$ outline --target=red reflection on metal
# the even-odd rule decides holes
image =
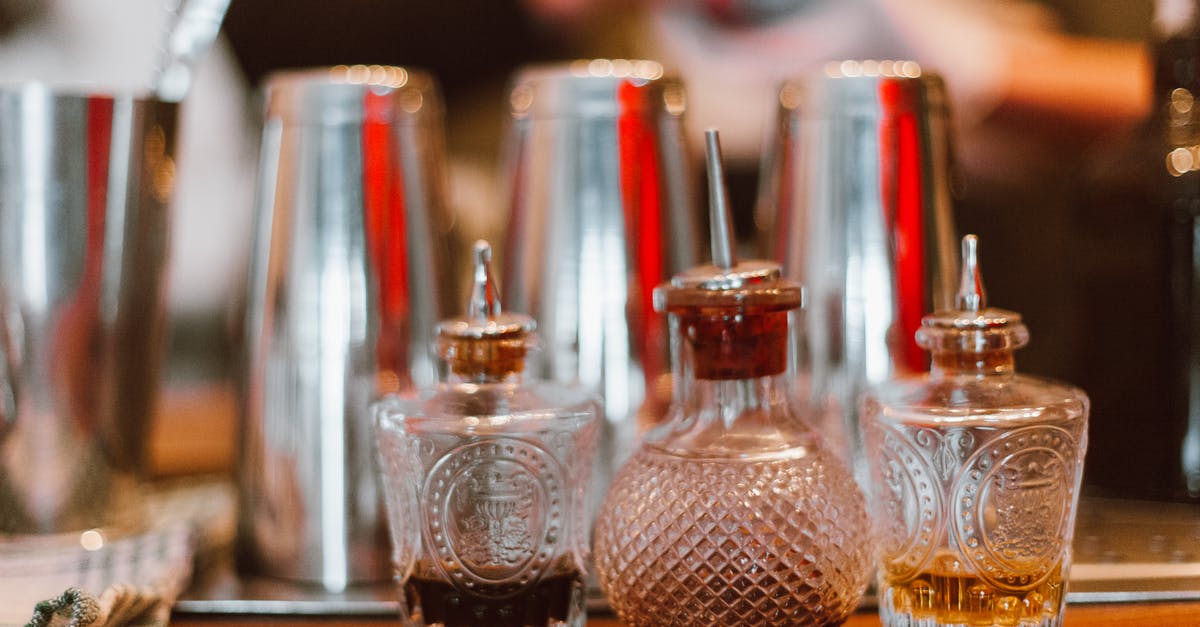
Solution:
[[[102,256],[105,208],[107,200],[109,158],[112,126],[113,100],[108,98],[88,98],[87,157],[88,179],[88,228],[87,253],[89,260],[95,256],[95,272],[98,277]],[[89,263],[86,268],[91,269],[94,265]]]
[[[56,322],[57,330],[52,351],[55,356],[55,384],[64,388],[55,396],[68,399],[71,406],[69,410],[85,434],[96,431],[98,417],[93,411],[100,388],[95,378],[97,371],[94,351],[100,348],[98,309],[103,272],[106,213],[113,111],[113,101],[108,98],[87,98],[86,189],[87,235],[79,285],[70,303]]]
[[[377,363],[382,376],[379,381],[381,393],[404,391],[412,387],[408,366],[408,267],[403,173],[395,163],[396,145],[395,128],[389,121],[391,108],[395,106],[391,93],[378,94],[368,91],[364,100],[365,120],[362,137],[364,166],[363,185],[364,222],[369,259],[376,279],[380,320],[379,335],[376,343]]]
[[[512,209],[507,227],[506,251],[516,251],[515,243],[519,238],[519,234],[524,233],[530,218],[528,204],[521,201],[528,193],[524,183],[527,178],[525,170],[527,168],[526,159],[520,158],[530,150],[529,145],[531,133],[514,133],[517,139],[503,159],[512,173],[510,180],[512,184],[508,199],[508,206]],[[503,277],[502,286],[524,284],[526,278],[517,274],[517,263],[502,264]],[[534,300],[539,297],[535,293]]]
[[[773,156],[780,161],[772,170],[777,174],[779,180],[773,182],[777,191],[774,207],[770,207],[778,217],[779,222],[776,226],[774,250],[779,251],[787,250],[788,240],[792,230],[802,228],[796,211],[790,209],[796,201],[795,179],[792,174],[795,170],[796,155],[799,151],[797,144],[799,139],[784,121],[782,115],[775,131],[783,142],[782,146]]]
[[[880,82],[879,95],[884,114],[880,128],[881,138],[881,187],[885,216],[890,225],[896,270],[897,319],[895,323],[898,336],[894,335],[892,341],[897,343],[898,368],[914,372],[928,370],[928,356],[915,342],[915,334],[926,311],[924,299],[926,278],[924,252],[925,238],[922,210],[923,197],[919,129],[915,108],[916,89],[901,81],[885,80]]]
[[[106,98],[88,98],[87,107],[88,124],[87,133],[87,238],[84,258],[83,277],[80,283],[80,292],[76,297],[77,302],[96,303],[99,297],[104,255],[104,240],[113,110],[113,100]],[[89,305],[83,305],[83,310],[95,309]]]
[[[634,279],[629,287],[632,293],[630,300],[639,304],[637,315],[628,316],[630,327],[643,359],[645,381],[648,400],[656,377],[667,370],[662,349],[665,330],[662,317],[653,307],[653,288],[665,278],[662,255],[663,238],[661,209],[662,195],[653,121],[646,118],[647,110],[643,103],[645,96],[636,84],[626,81],[619,85],[617,94],[621,109],[617,122],[621,191],[623,197],[627,241],[635,243],[632,247],[635,257],[633,261]]]

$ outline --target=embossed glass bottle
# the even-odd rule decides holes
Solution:
[[[1018,313],[987,307],[976,256],[976,237],[968,234],[963,241],[962,281],[954,309],[926,315],[917,334],[918,343],[932,353],[932,369],[928,376],[886,383],[864,402],[864,427],[872,474],[872,500],[880,545],[880,617],[887,626],[1060,626],[1086,441],[1088,398],[1079,388],[1015,373],[1013,352],[1028,342],[1028,333]]]
[[[482,241],[476,245],[475,281],[466,316],[441,323],[437,345],[449,373],[440,385],[412,399],[388,397],[376,405],[376,429],[403,624],[413,626],[583,626],[585,606],[585,579],[589,555],[584,500],[598,433],[599,402],[589,396],[551,384],[522,382],[524,358],[532,343],[533,319],[521,314],[502,313],[490,267],[490,247]]]
[[[803,420],[803,407],[793,396],[794,383],[788,368],[788,328],[801,301],[800,287],[783,279],[778,264],[759,261],[737,262],[733,255],[715,131],[708,131],[709,175],[712,210],[713,264],[683,272],[655,291],[655,307],[669,313],[675,393],[664,424],[651,432],[613,479],[595,529],[596,569],[616,616],[626,625],[680,626],[715,625],[838,625],[858,606],[870,575],[871,557],[865,501],[846,465]]]

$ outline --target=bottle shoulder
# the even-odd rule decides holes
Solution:
[[[824,446],[793,446],[782,450],[746,452],[721,451],[678,451],[644,443],[629,458],[613,480],[613,485],[637,498],[673,500],[687,493],[705,494],[717,498],[727,495],[737,495],[741,499],[757,499],[764,503],[780,499],[786,500],[804,494],[812,496],[823,495],[832,501],[847,500],[861,507],[862,495],[849,468],[840,457]],[[764,488],[747,495],[746,485],[758,485]],[[671,507],[661,502],[653,507]]]
[[[1030,375],[1014,374],[1007,376],[947,376],[936,378],[929,375],[894,380],[875,387],[865,401],[867,414],[898,420],[940,423],[1027,423],[1086,419],[1089,408],[1088,395],[1079,388],[1062,382]]]
[[[715,461],[748,462],[802,459],[825,453],[828,448],[824,440],[806,421],[804,412],[791,403],[783,403],[761,408],[740,411],[723,419],[713,407],[691,412],[685,407],[672,406],[663,424],[646,434],[641,447],[650,455],[660,455],[682,459]]]
[[[474,384],[448,383],[424,390],[412,397],[390,396],[380,400],[374,407],[375,419],[381,426],[418,423],[431,430],[494,429],[505,431],[536,430],[550,427],[552,423],[572,422],[576,423],[594,421],[601,413],[601,402],[595,397],[579,390],[545,382],[532,382],[523,384],[501,383]]]

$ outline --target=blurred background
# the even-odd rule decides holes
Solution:
[[[912,59],[945,77],[952,101],[958,229],[979,234],[991,304],[1023,313],[1034,340],[1018,357],[1022,371],[1071,381],[1094,396],[1091,460],[1133,460],[1127,464],[1090,463],[1089,480],[1100,493],[1153,493],[1144,486],[1171,482],[1172,469],[1154,459],[1178,459],[1184,428],[1154,396],[1171,377],[1167,259],[1162,221],[1145,189],[1161,159],[1147,143],[1153,69],[1150,45],[1156,38],[1153,0],[456,0],[291,0],[232,0],[221,40],[202,66],[185,107],[170,266],[171,346],[156,457],[158,474],[226,470],[232,466],[236,405],[232,389],[245,291],[260,106],[254,90],[276,69],[341,64],[395,64],[425,68],[439,78],[446,99],[450,194],[459,239],[498,238],[506,226],[505,183],[499,179],[501,144],[508,112],[506,83],[518,65],[587,57],[651,58],[680,73],[687,84],[689,137],[698,143],[706,126],[721,128],[739,237],[745,245],[757,241],[754,207],[759,163],[781,80],[817,70],[833,59]],[[163,1],[0,0],[0,81],[36,80],[134,90],[146,85],[164,29]],[[1178,3],[1159,1],[1159,22]]]

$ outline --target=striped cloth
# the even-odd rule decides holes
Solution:
[[[98,627],[167,625],[172,604],[185,587],[191,575],[194,541],[193,526],[184,520],[136,533],[109,537],[101,530],[90,530],[77,534],[0,538],[0,626],[45,626]]]

